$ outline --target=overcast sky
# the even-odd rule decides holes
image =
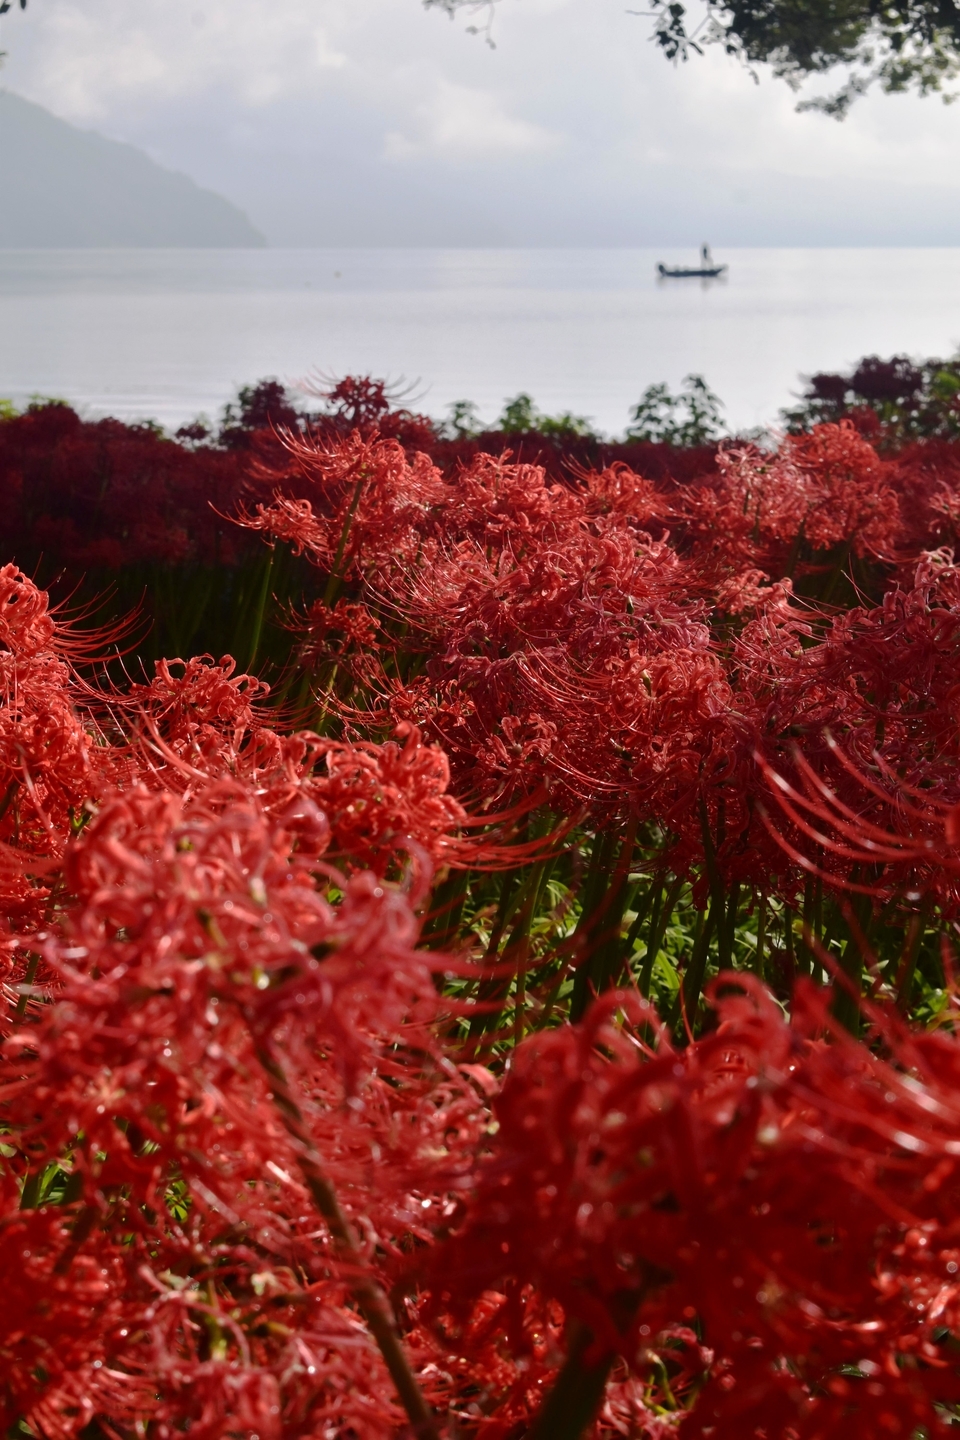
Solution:
[[[716,53],[673,69],[648,40],[650,21],[630,15],[638,0],[500,0],[493,48],[418,0],[30,0],[29,10],[4,17],[0,37],[8,55],[1,83],[77,124],[132,143],[240,204],[275,245],[689,245],[707,237],[715,245],[960,244],[960,107],[909,97],[869,97],[843,123],[795,111],[792,91],[767,75],[756,86],[741,66]]]

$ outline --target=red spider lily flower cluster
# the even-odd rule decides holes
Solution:
[[[551,1431],[556,1408],[567,1404],[605,1435],[838,1435],[856,1414],[880,1434],[940,1433],[942,1406],[960,1399],[950,1337],[959,1327],[955,1220],[960,1119],[955,1103],[957,1043],[873,1014],[878,1050],[839,1030],[821,991],[798,989],[791,1021],[750,976],[716,984],[717,1028],[678,1050],[649,1006],[624,993],[598,1000],[583,1024],[535,1035],[516,1050],[504,1084],[458,1052],[432,952],[418,948],[417,904],[467,816],[447,795],[445,759],[412,729],[385,747],[274,734],[264,722],[262,685],[209,658],[159,665],[154,681],[113,702],[114,739],[82,717],[83,689],[59,660],[59,698],[74,733],[113,757],[82,771],[74,798],[89,817],[79,830],[41,773],[32,794],[43,831],[64,831],[55,859],[61,898],[28,943],[43,956],[42,1003],[12,1017],[0,1057],[0,1243],[11,1280],[0,1299],[0,1420],[60,1440],[97,1426],[106,1435],[309,1437],[458,1433],[489,1440]],[[9,568],[6,638],[24,664],[70,646],[33,585]],[[139,715],[139,733],[123,736],[124,713]]]
[[[356,436],[331,448],[312,441],[289,442],[299,498],[282,495],[246,522],[307,552],[328,577],[326,597],[306,615],[302,660],[335,653],[347,704],[342,713],[366,725],[412,721],[426,728],[449,752],[457,789],[492,804],[543,788],[562,811],[584,807],[599,819],[626,811],[679,837],[678,865],[703,861],[704,824],[724,875],[749,879],[784,868],[757,817],[756,798],[766,785],[754,759],[758,747],[781,759],[800,730],[833,724],[862,739],[880,707],[850,683],[878,616],[860,608],[831,619],[794,596],[794,586],[834,586],[847,563],[886,564],[891,579],[903,572],[905,531],[895,469],[846,422],[787,439],[773,456],[751,448],[722,453],[717,475],[686,487],[655,486],[618,465],[565,484],[549,481],[542,469],[480,455],[455,478],[446,477],[422,455],[410,459],[396,443]],[[889,589],[882,605],[936,608],[926,565],[912,591]]]
[[[753,977],[727,976],[716,984],[717,1029],[681,1051],[661,1035],[651,1047],[639,1037],[658,1022],[629,995],[598,1000],[585,1023],[525,1041],[494,1107],[499,1126],[493,1153],[480,1169],[466,1222],[437,1255],[434,1304],[448,1307],[455,1322],[480,1294],[499,1294],[505,1325],[517,1346],[530,1345],[523,1319],[529,1290],[561,1303],[569,1327],[579,1328],[583,1371],[655,1376],[665,1365],[676,1375],[675,1398],[696,1380],[696,1399],[682,1419],[679,1435],[837,1437],[852,1433],[899,1436],[948,1432],[939,1406],[960,1396],[954,1335],[960,1294],[957,1212],[960,1155],[956,1039],[942,1035],[918,1036],[877,1016],[885,1057],[837,1030],[822,994],[808,984],[797,991],[791,1024]],[[641,1411],[633,1434],[657,1434]],[[613,1023],[619,1007],[632,1023]]]
[[[54,403],[31,407],[25,414],[0,422],[0,472],[4,479],[6,503],[0,526],[6,552],[31,565],[42,556],[54,566],[66,564],[79,578],[84,570],[159,563],[167,565],[202,560],[236,561],[243,549],[243,536],[224,519],[250,489],[241,460],[232,454],[208,449],[193,451],[162,436],[154,426],[128,426],[117,420],[83,421],[69,406]]]
[[[475,1083],[442,1054],[434,1034],[441,1006],[428,953],[416,950],[418,906],[444,839],[464,814],[445,794],[445,758],[407,730],[403,745],[348,747],[306,733],[281,738],[255,722],[262,688],[227,660],[160,664],[154,681],[113,702],[113,731],[97,733],[79,701],[91,698],[56,654],[68,644],[35,587],[11,566],[4,571],[3,638],[11,647],[6,718],[19,768],[7,767],[27,795],[6,848],[28,883],[39,836],[46,884],[21,924],[20,944],[42,957],[42,969],[14,988],[1,1066],[3,1248],[15,1279],[0,1301],[0,1344],[5,1358],[0,1420],[53,1438],[78,1435],[93,1421],[107,1433],[250,1434],[391,1434],[418,1387],[410,1360],[397,1381],[398,1327],[386,1289],[406,1247],[420,1243],[427,1209],[452,1205],[488,1119]],[[35,740],[36,675],[44,675],[44,737],[60,721],[55,769]],[[388,871],[392,855],[406,884],[390,883],[364,865]],[[117,730],[125,709],[139,719],[139,735]]]
[[[110,640],[107,633],[85,637],[52,615],[47,596],[13,564],[0,568],[0,907],[4,985],[15,985],[36,971],[36,957],[30,959],[29,936],[42,925],[51,905],[56,905],[64,849],[75,828],[83,822],[86,799],[115,775],[121,758],[103,742],[75,668],[89,646]]]
[[[404,848],[433,865],[482,859],[482,846],[456,834],[469,821],[465,810],[448,792],[450,776],[446,754],[436,746],[424,745],[417,727],[404,723],[395,728],[396,739],[381,744],[333,742],[307,730],[284,736],[269,726],[262,702],[270,687],[250,675],[238,674],[232,656],[217,662],[205,655],[188,661],[160,661],[152,683],[132,685],[123,705],[138,726],[145,745],[145,780],[169,790],[193,792],[197,782],[217,778],[241,780],[253,786],[271,816],[300,816],[304,827],[320,824],[331,854],[350,868],[365,867],[382,872]]]
[[[958,916],[960,578],[952,553],[955,473],[933,450],[881,456],[852,424],[824,424],[769,451],[739,444],[693,474],[642,476],[618,462],[562,472],[472,448],[458,469],[416,416],[392,417],[384,387],[344,381],[324,418],[281,409],[279,387],[254,393],[219,459],[247,469],[245,526],[308,555],[315,568],[289,669],[255,664],[265,600],[242,654],[163,659],[120,686],[109,633],[84,639],[14,565],[0,571],[0,872],[4,1000],[0,1076],[0,1428],[49,1440],[220,1440],[627,1440],[829,1440],[945,1434],[960,1406],[960,1117],[949,945],[942,948],[937,1030],[906,1022],[911,978],[930,915],[944,937]],[[825,991],[790,970],[799,946],[838,982]],[[839,918],[856,902],[845,951],[821,918],[824,893]],[[869,949],[890,914],[906,937],[900,952]],[[682,890],[689,926],[657,950]],[[874,993],[862,1001],[853,952],[861,943]],[[768,909],[784,947],[762,959]],[[651,985],[654,961],[674,984]]]
[[[925,860],[923,844],[917,843],[917,802],[922,799],[929,820],[957,806],[957,731],[954,714],[958,683],[956,636],[960,615],[957,571],[949,551],[925,555],[909,588],[891,587],[878,607],[855,607],[836,616],[811,644],[811,627],[793,607],[746,625],[735,647],[743,676],[760,705],[757,729],[760,767],[781,823],[780,834],[808,874],[816,870],[856,889],[855,867],[871,867],[858,882],[875,892],[909,889],[930,895],[947,915],[956,913],[956,881],[938,853]],[[846,836],[838,844],[823,830],[836,806],[843,811]]]
[[[561,813],[589,813],[602,826],[626,814],[675,836],[674,868],[702,867],[710,850],[723,877],[795,896],[804,874],[771,839],[762,812],[769,799],[764,764],[791,771],[793,744],[803,736],[809,760],[838,780],[821,736],[829,729],[850,759],[860,765],[878,748],[899,778],[952,798],[950,695],[957,682],[949,637],[956,612],[950,554],[917,545],[923,525],[928,547],[943,535],[936,513],[946,505],[943,475],[880,457],[849,421],[786,438],[774,454],[747,447],[720,452],[717,472],[689,485],[652,484],[619,465],[558,483],[537,467],[479,454],[454,477],[389,441],[356,435],[335,445],[293,440],[282,492],[246,522],[308,553],[327,578],[327,594],[305,616],[301,661],[314,664],[328,702],[356,726],[418,723],[448,750],[456,790],[490,805],[545,790]],[[863,602],[844,609],[825,604],[856,565]],[[883,816],[875,806],[874,823],[893,823],[895,785]]]
[[[416,1242],[425,1203],[441,1208],[458,1187],[484,1117],[473,1086],[438,1054],[429,1030],[439,1004],[408,897],[363,872],[349,879],[321,866],[331,828],[307,799],[273,819],[250,785],[213,780],[186,798],[138,787],[104,794],[93,820],[68,852],[65,879],[75,900],[66,933],[37,937],[57,992],[36,1023],[19,1028],[5,1043],[0,1101],[9,1141],[3,1174],[6,1248],[24,1282],[0,1301],[4,1423],[23,1418],[49,1436],[79,1434],[77,1403],[119,1432],[148,1418],[159,1434],[324,1434],[324,1421],[361,1435],[385,1434],[402,1419],[391,1381],[350,1301],[359,1280],[387,1307],[385,1288],[368,1274],[372,1257]],[[322,1165],[322,1184],[336,1197],[354,1242],[338,1246],[311,1198]],[[42,1203],[52,1169],[66,1192],[59,1207]],[[343,892],[337,905],[325,893],[333,883]]]
[[[802,542],[814,556],[826,554],[842,543],[860,555],[889,555],[902,533],[900,505],[889,463],[885,465],[849,422],[816,427],[811,434],[785,437],[776,455],[769,456],[750,448],[720,452],[720,482],[695,488],[684,513],[696,553],[736,572],[757,564],[777,579],[794,570],[796,559],[790,561],[790,550]]]
[[[316,501],[279,499],[247,522],[300,546],[346,583],[362,575],[369,597],[404,619],[404,646],[427,653],[426,676],[405,685],[382,681],[380,703],[383,715],[428,724],[450,752],[460,785],[489,800],[529,793],[549,781],[581,801],[626,792],[643,794],[649,806],[686,789],[700,762],[696,741],[701,724],[730,710],[722,668],[710,649],[704,603],[691,595],[686,568],[674,550],[642,528],[653,521],[661,530],[666,507],[652,486],[619,469],[589,478],[582,490],[547,483],[542,470],[480,458],[453,485],[422,457],[411,463],[396,445],[356,441],[335,451],[297,446],[296,461],[308,473]],[[333,621],[312,611],[310,646]]]
[[[31,582],[10,566],[3,573],[11,783],[26,790],[4,850],[22,886],[42,871],[10,953],[34,958],[26,973],[9,972],[7,1036],[0,1057],[0,1121],[3,1131],[0,1242],[16,1279],[0,1300],[0,1421],[60,1440],[94,1425],[110,1435],[154,1434],[379,1436],[396,1433],[418,1408],[435,1434],[426,1396],[445,1404],[438,1343],[390,1291],[409,1271],[408,1253],[429,1242],[455,1211],[490,1120],[484,1099],[493,1077],[444,1053],[439,1031],[448,1009],[433,980],[438,957],[415,944],[434,862],[482,860],[483,847],[458,835],[467,814],[447,793],[447,758],[407,725],[394,743],[347,745],[305,731],[282,736],[263,723],[266,688],[226,659],[160,662],[153,681],[107,697],[81,682],[65,658],[78,649]]]

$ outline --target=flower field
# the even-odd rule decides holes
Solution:
[[[568,426],[490,435],[442,434],[371,381],[344,381],[310,417],[269,384],[246,393],[215,441],[195,426],[176,439],[44,404],[0,420],[7,504],[0,520],[0,972],[4,1013],[0,1051],[0,1432],[49,1440],[524,1440],[847,1440],[932,1440],[960,1422],[960,1042],[956,1035],[960,846],[960,448],[951,434],[917,435],[870,410],[798,427],[772,450],[745,441],[678,449],[643,438],[612,446]]]

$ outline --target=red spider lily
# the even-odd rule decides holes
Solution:
[[[185,660],[158,660],[152,682],[131,685],[125,694],[110,694],[113,710],[119,716],[120,736],[132,731],[142,743],[133,749],[131,760],[135,773],[145,780],[178,790],[194,774],[194,778],[256,773],[266,765],[277,768],[284,741],[266,725],[270,715],[264,703],[271,687],[250,674],[238,673],[235,660],[229,654],[217,662],[207,655]]]
[[[331,822],[338,847],[348,855],[382,865],[391,852],[412,843],[424,847],[437,861],[455,856],[457,847],[453,834],[467,819],[464,808],[447,793],[450,775],[448,758],[438,746],[423,746],[416,726],[401,725],[397,732],[404,745],[342,744],[327,742],[322,748],[326,772],[317,776],[310,790]]]
[[[421,454],[409,461],[398,442],[363,438],[356,432],[348,439],[329,445],[313,439],[286,439],[287,464],[281,474],[265,468],[263,479],[281,480],[286,490],[293,482],[307,491],[306,498],[294,500],[278,495],[270,506],[261,505],[243,517],[242,524],[291,542],[298,551],[306,550],[323,568],[331,568],[338,578],[351,574],[363,557],[416,552],[418,526],[429,507],[439,499],[445,487],[438,470]]]
[[[277,478],[285,491],[299,483],[301,499],[278,494],[271,506],[262,505],[243,522],[305,550],[322,566],[331,564],[349,523],[342,574],[350,574],[355,566],[369,573],[417,559],[430,541],[445,547],[470,539],[482,546],[509,547],[518,555],[528,543],[559,540],[592,524],[600,530],[619,525],[637,532],[650,522],[659,523],[670,510],[653,486],[622,466],[584,476],[582,489],[548,482],[542,466],[511,464],[481,453],[450,484],[423,454],[410,458],[393,442],[356,436],[333,446],[291,438],[288,442],[289,469]]]
[[[427,416],[413,412],[399,402],[410,398],[413,387],[400,382],[393,384],[367,376],[347,376],[335,381],[308,382],[301,387],[305,393],[318,396],[326,402],[327,412],[313,418],[314,429],[344,435],[357,431],[363,435],[376,434],[384,439],[396,440],[408,448],[427,451],[437,440],[437,426]]]
[[[758,745],[778,759],[799,729],[831,725],[855,753],[880,720],[875,702],[850,692],[854,639],[842,616],[826,634],[822,618],[794,607],[784,569],[827,563],[838,574],[846,554],[892,556],[898,542],[897,475],[847,423],[785,440],[777,455],[730,451],[717,478],[686,490],[649,484],[621,467],[579,476],[576,485],[550,483],[541,468],[478,456],[451,483],[422,455],[410,461],[400,446],[357,433],[336,443],[291,435],[280,482],[304,499],[279,497],[248,522],[306,551],[328,576],[325,595],[305,623],[302,656],[315,666],[323,711],[362,726],[415,722],[449,751],[455,792],[499,807],[545,788],[555,806],[568,814],[586,809],[603,826],[618,812],[666,828],[676,840],[670,864],[681,872],[704,865],[712,849],[717,875],[794,895],[798,873],[756,823],[755,806],[763,784],[752,759]],[[721,616],[748,616],[738,637]],[[869,619],[854,644],[865,655]],[[670,519],[680,522],[675,541],[663,529]]]
[[[400,1423],[394,1385],[412,1415],[423,1405],[372,1259],[373,1238],[395,1256],[425,1229],[421,1203],[441,1208],[460,1183],[484,1116],[474,1091],[439,1054],[431,1031],[440,1003],[411,909],[430,883],[430,853],[445,854],[465,813],[446,793],[446,757],[408,728],[403,743],[355,748],[306,733],[284,739],[265,728],[257,702],[266,689],[226,660],[160,664],[154,681],[113,702],[114,728],[131,712],[146,727],[142,746],[98,743],[71,704],[68,669],[48,651],[58,637],[39,593],[16,573],[3,572],[12,585],[7,634],[27,652],[18,668],[43,666],[80,749],[89,821],[73,844],[52,782],[34,762],[23,783],[47,805],[37,812],[71,909],[65,926],[30,938],[44,958],[46,1006],[18,1014],[6,1043],[0,1104],[9,1141],[2,1177],[9,1238],[21,1246],[30,1301],[0,1305],[0,1335],[10,1371],[0,1406],[8,1426],[25,1416],[49,1436],[75,1435],[91,1421],[124,1429],[149,1412],[160,1433],[222,1434],[225,1422],[272,1436],[311,1426],[321,1410],[358,1434],[378,1435]],[[386,871],[400,851],[415,862],[410,898],[358,867],[371,858]],[[391,1372],[348,1307],[357,1298]],[[352,863],[349,878],[321,859],[332,846]],[[371,1206],[368,1175],[374,1156],[384,1182]],[[40,1204],[52,1187],[61,1202],[42,1224]],[[38,892],[31,926],[37,930],[50,891]],[[73,1342],[49,1353],[64,1326]],[[289,1341],[265,1346],[272,1327]],[[85,1281],[97,1285],[96,1317]],[[281,1391],[280,1377],[306,1377]]]
[[[336,665],[362,687],[355,709],[330,694],[330,671],[320,671],[325,703],[355,724],[414,722],[436,737],[450,754],[456,790],[487,806],[522,803],[543,790],[564,813],[588,807],[601,817],[627,807],[680,828],[738,749],[749,767],[750,745],[738,739],[722,665],[711,649],[704,602],[690,596],[686,569],[672,549],[641,531],[633,502],[653,519],[664,508],[654,489],[622,469],[589,478],[581,491],[546,483],[542,471],[481,458],[450,487],[434,475],[432,503],[420,479],[387,447],[367,446],[360,460],[357,442],[338,456],[352,476],[365,466],[370,478],[337,489],[333,515],[324,521],[308,505],[280,502],[259,521],[307,548],[335,579],[363,584],[384,621],[377,655],[336,653]],[[426,675],[405,684],[397,643],[388,633],[402,625],[404,649],[426,652]],[[324,480],[340,484],[331,452],[318,459],[300,447],[296,454]],[[700,820],[694,821],[694,850],[700,843]]]
[[[339,600],[333,607],[325,605],[321,599],[311,604],[302,618],[291,620],[290,628],[303,637],[297,657],[307,669],[313,670],[330,661],[340,661],[352,651],[369,654],[377,645],[378,622],[366,605]]]
[[[955,447],[949,443],[929,439],[919,443],[909,444],[898,450],[891,460],[892,475],[899,496],[904,529],[901,546],[909,562],[919,553],[943,545],[956,546],[960,537],[957,527],[959,475]]]
[[[697,558],[720,578],[756,566],[776,580],[792,575],[805,545],[808,565],[812,554],[847,545],[854,555],[893,556],[904,530],[892,471],[846,419],[837,425],[817,425],[809,435],[785,437],[774,456],[751,448],[732,448],[719,454],[720,478],[689,489],[677,500]]]
[[[79,680],[74,665],[88,659],[97,642],[116,638],[116,630],[85,637],[49,610],[48,596],[12,564],[0,568],[0,895],[2,972],[7,998],[22,1006],[27,1003],[25,992],[18,1003],[16,985],[37,983],[38,956],[27,947],[30,934],[43,926],[57,890],[59,866],[72,829],[82,822],[87,800],[118,773],[118,756],[103,740],[85,702],[93,692]]]
[[[204,657],[187,665],[184,680],[171,697],[166,686],[168,661],[158,664],[158,679],[152,687],[132,687],[132,716],[145,722],[143,749],[138,761],[143,779],[166,790],[192,792],[215,778],[241,777],[256,787],[266,813],[303,830],[298,844],[315,855],[329,852],[339,863],[386,873],[403,854],[428,870],[439,864],[480,865],[497,861],[500,829],[516,817],[508,813],[473,819],[448,792],[450,773],[447,756],[437,745],[424,745],[417,727],[403,722],[394,729],[399,743],[336,742],[304,729],[286,737],[263,725],[252,698],[268,688],[246,675],[235,676],[231,656],[214,666]],[[498,831],[493,838],[472,838],[460,832],[481,827]],[[527,851],[510,848],[514,861]]]
[[[700,1355],[705,1377],[680,1428],[681,1435],[789,1434],[823,1437],[847,1434],[852,1412],[875,1433],[910,1436],[919,1424],[946,1433],[936,1404],[960,1399],[960,1383],[942,1336],[956,1324],[958,1303],[956,1210],[960,1180],[960,1112],[956,1105],[957,1043],[952,1035],[917,1036],[878,1011],[875,1016],[890,1059],[838,1031],[828,1014],[829,994],[801,985],[791,1025],[753,977],[726,976],[714,984],[719,1028],[680,1052],[661,1035],[652,1050],[614,1018],[621,1007],[634,1024],[657,1025],[653,1016],[628,995],[598,1001],[582,1026],[532,1037],[519,1049],[495,1108],[500,1127],[491,1157],[480,1169],[466,1222],[435,1259],[436,1304],[461,1317],[474,1296],[493,1289],[506,1297],[516,1345],[523,1343],[521,1298],[527,1285],[558,1301],[590,1338],[579,1370],[606,1373],[616,1355],[640,1377],[658,1364],[672,1324],[695,1315],[709,1353]],[[555,1414],[553,1435],[578,1434]]]
[[[798,750],[793,753],[796,782],[792,784],[760,755],[757,760],[790,833],[763,812],[764,822],[770,834],[801,870],[825,880],[839,890],[868,896],[875,900],[903,899],[914,905],[935,900],[943,916],[955,917],[960,900],[957,805],[934,802],[923,792],[904,785],[876,753],[873,758],[883,784],[851,763],[829,733],[825,737],[845,786],[845,797],[823,779]],[[869,819],[869,811],[894,819],[896,828]],[[860,800],[856,810],[848,801]]]
[[[711,744],[710,729],[730,713],[722,667],[712,652],[701,606],[684,592],[682,568],[667,547],[621,533],[594,537],[582,532],[575,547],[539,545],[526,561],[503,552],[498,564],[488,563],[477,545],[468,541],[409,578],[394,581],[395,603],[405,616],[415,616],[434,656],[427,663],[427,679],[388,694],[392,714],[430,725],[450,752],[459,784],[486,797],[523,793],[545,781],[579,805],[585,801],[605,810],[614,796],[649,813],[658,802],[664,814],[689,793]]]
[[[944,813],[960,801],[956,778],[956,729],[952,717],[959,676],[956,659],[957,582],[951,556],[930,555],[919,564],[912,589],[891,588],[880,608],[850,611],[836,617],[813,644],[812,618],[784,605],[747,624],[734,648],[739,691],[753,699],[759,762],[777,806],[790,821],[782,837],[794,860],[806,870],[857,888],[854,866],[865,864],[875,868],[860,881],[869,889],[932,888],[949,912],[955,904],[950,877],[928,864],[911,837],[919,833],[909,796],[921,797],[929,812]],[[828,833],[842,812],[844,829]],[[887,867],[884,879],[876,867]]]
[[[161,660],[156,663],[154,679],[147,684],[132,684],[127,698],[135,709],[150,717],[170,744],[178,747],[184,740],[195,746],[208,728],[222,736],[241,736],[266,717],[266,712],[256,704],[269,694],[269,686],[250,675],[236,674],[236,661],[227,655],[216,664],[211,656],[205,655],[186,660]],[[174,675],[174,667],[181,671]]]
[[[424,1204],[438,1208],[464,1183],[484,1115],[473,1090],[438,1053],[431,1030],[440,1002],[407,898],[368,873],[346,878],[317,864],[330,830],[320,810],[306,799],[272,819],[252,789],[235,780],[197,785],[189,798],[137,789],[109,794],[67,855],[66,881],[76,900],[67,937],[41,940],[57,985],[55,1002],[6,1041],[0,1102],[12,1152],[3,1172],[7,1214],[17,1216],[23,1174],[39,1200],[50,1169],[63,1171],[66,1209],[31,1211],[18,1235],[35,1288],[25,1329],[23,1308],[0,1307],[7,1366],[7,1424],[25,1414],[55,1434],[73,1435],[72,1398],[92,1369],[124,1377],[118,1401],[94,1385],[89,1401],[106,1424],[122,1425],[145,1408],[169,1428],[218,1436],[226,1419],[271,1435],[300,1433],[317,1403],[372,1437],[399,1419],[390,1382],[343,1303],[352,1290],[369,1317],[387,1304],[373,1255],[397,1255],[424,1229]],[[57,1281],[76,1265],[105,1291],[106,1315],[83,1326],[61,1363],[47,1364],[45,1349],[85,1292]],[[327,1232],[309,1197],[336,1192],[339,1219]],[[323,891],[332,882],[344,893],[337,905]]]
[[[362,693],[348,708],[324,684],[324,702],[356,722],[412,721],[439,738],[449,753],[458,792],[502,804],[545,784],[560,809],[587,806],[600,818],[622,809],[665,826],[679,836],[678,867],[702,862],[704,805],[721,873],[752,879],[770,863],[771,849],[750,818],[758,780],[751,756],[760,734],[796,727],[796,714],[765,702],[751,650],[768,666],[780,696],[789,692],[790,669],[781,674],[784,646],[794,646],[811,623],[789,604],[789,583],[763,584],[798,537],[815,550],[847,542],[857,555],[890,548],[880,530],[896,526],[896,499],[883,464],[850,425],[819,427],[810,437],[788,439],[774,458],[751,451],[728,454],[721,479],[682,496],[666,494],[620,467],[583,477],[579,488],[548,483],[542,470],[479,456],[450,485],[421,457],[414,465],[395,447],[356,438],[336,449],[291,441],[292,461],[317,503],[279,499],[249,522],[307,551],[335,582],[359,588],[365,618],[373,608],[384,623],[373,655],[363,639],[335,645],[336,659]],[[734,614],[761,607],[727,661],[708,629],[710,591],[718,609]],[[662,531],[672,507],[695,561],[682,560],[675,545],[644,532],[647,523]],[[424,654],[423,672],[411,681],[390,627],[402,631],[402,652]],[[803,705],[811,707],[810,668],[793,665]],[[710,559],[708,533],[721,536],[726,560]],[[317,615],[324,637],[333,621],[323,606]],[[307,641],[321,662],[320,635]]]
[[[73,1028],[72,1008],[83,1003],[104,1017],[117,1006],[116,1035],[108,1024],[101,1042],[116,1064],[157,1065],[174,1086],[178,1066],[199,1064],[208,1044],[221,1049],[219,1004],[241,1015],[248,1028],[271,1027],[290,1010],[316,1038],[318,1025],[335,1027],[337,1063],[354,1076],[379,1027],[392,1032],[418,995],[435,1006],[435,993],[421,959],[411,968],[416,927],[404,897],[364,876],[342,881],[346,899],[334,910],[313,880],[317,847],[329,833],[322,813],[303,804],[274,822],[240,783],[216,782],[185,803],[170,795],[134,790],[103,799],[97,815],[67,857],[66,880],[79,905],[68,944],[46,940],[47,959],[61,983],[60,1000],[46,1021],[52,1048],[32,1028],[22,1033],[22,1042],[39,1051],[52,1076],[62,1064],[64,1085],[73,1066],[60,1027]],[[142,1106],[139,1081],[106,1119],[62,1105],[59,1124],[66,1127],[49,1141],[53,1154],[70,1141],[72,1119],[93,1148],[111,1136],[117,1112],[133,1121]],[[140,1008],[126,1033],[120,1016],[131,1001],[131,984]],[[372,946],[379,979],[359,959],[358,944]],[[109,1147],[112,1165],[121,1165],[130,1148],[119,1141]],[[151,1126],[150,1140],[162,1149],[175,1140]],[[171,993],[162,976],[170,963],[179,989]],[[165,1049],[177,1056],[170,1067],[162,1062]],[[293,968],[295,985],[279,982]],[[167,1108],[169,1100],[162,1090],[155,1099]],[[321,949],[323,966],[310,952]],[[368,991],[376,993],[375,1014]]]
[[[781,451],[811,482],[810,504],[803,518],[803,533],[814,550],[826,550],[848,540],[857,554],[888,554],[896,540],[901,523],[896,493],[888,482],[884,466],[871,446],[851,427],[842,422],[836,426],[816,426],[809,435],[786,437]]]
[[[730,736],[718,737],[729,709],[721,666],[711,652],[702,601],[689,598],[686,571],[673,550],[641,532],[633,503],[658,516],[663,510],[652,488],[621,470],[607,472],[579,492],[546,483],[542,471],[479,457],[453,488],[427,469],[409,465],[397,448],[355,441],[334,453],[296,445],[293,457],[334,497],[330,514],[321,517],[307,502],[279,501],[252,521],[301,546],[339,577],[365,573],[369,592],[407,627],[404,644],[428,651],[427,678],[405,687],[381,673],[380,688],[392,719],[428,726],[450,752],[458,788],[490,802],[528,795],[546,782],[580,806],[585,800],[602,810],[631,801],[646,814],[688,808],[709,750],[731,751]],[[369,655],[360,664],[369,683],[376,682],[376,664]]]

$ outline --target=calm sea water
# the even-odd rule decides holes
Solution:
[[[334,377],[351,372],[415,381],[419,408],[439,417],[453,399],[471,398],[490,422],[507,397],[526,390],[547,413],[571,408],[611,435],[623,430],[631,406],[650,382],[677,384],[689,372],[701,372],[724,401],[731,429],[768,424],[798,390],[800,374],[843,366],[866,354],[951,355],[960,344],[960,249],[733,249],[716,256],[730,265],[721,281],[658,281],[655,261],[692,262],[695,252],[623,250],[0,251],[0,395],[20,401],[33,394],[60,396],[93,415],[154,418],[171,427],[202,411],[213,417],[239,386],[270,375],[292,382],[315,371]]]

